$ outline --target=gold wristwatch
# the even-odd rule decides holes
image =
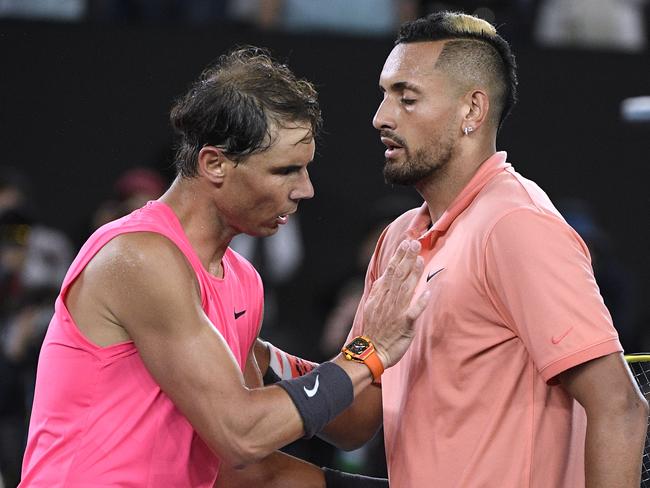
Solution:
[[[353,361],[365,364],[371,372],[374,382],[378,382],[384,370],[384,366],[381,361],[371,340],[366,336],[361,335],[356,337],[344,347],[341,350],[347,360]]]

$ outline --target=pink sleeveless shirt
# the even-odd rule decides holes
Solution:
[[[193,268],[200,286],[203,310],[229,346],[243,372],[250,348],[257,334],[263,307],[262,285],[258,274],[245,259],[228,248],[223,258],[224,278],[219,280],[205,270],[191,246],[176,216],[168,205],[155,201],[129,215],[98,229],[84,245],[66,275],[40,355],[34,401],[20,487],[212,487],[216,479],[220,462],[151,376],[143,363],[133,342],[129,341],[102,348],[92,343],[80,333],[64,303],[69,287],[99,250],[116,235],[132,232],[144,231],[162,234],[176,244]]]

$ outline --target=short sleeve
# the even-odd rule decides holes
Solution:
[[[485,280],[488,293],[507,324],[522,341],[536,367],[546,382],[550,382],[560,373],[586,361],[622,350],[608,310],[605,306],[594,277],[588,249],[576,232],[558,216],[546,214],[534,208],[516,210],[499,219],[489,234],[485,244]]]

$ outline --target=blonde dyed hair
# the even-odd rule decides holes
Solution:
[[[498,35],[495,27],[488,22],[478,17],[462,13],[452,12],[448,12],[442,21],[446,25],[450,32],[455,32],[460,35],[465,34],[469,34],[489,36],[493,37]]]
[[[400,28],[395,44],[434,41],[446,41],[434,68],[443,70],[457,81],[459,88],[467,88],[471,86],[479,86],[487,89],[491,104],[491,118],[499,128],[517,101],[517,83],[516,62],[509,45],[498,33],[495,27],[483,19],[462,13],[445,11],[436,13],[404,24]]]

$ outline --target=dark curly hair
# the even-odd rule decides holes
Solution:
[[[204,145],[213,145],[222,149],[227,156],[238,163],[243,162],[248,156],[268,149],[274,142],[272,129],[297,124],[309,124],[311,129],[309,139],[316,137],[323,123],[315,89],[310,82],[296,77],[287,66],[276,61],[264,49],[247,46],[221,56],[214,65],[208,67],[192,85],[187,93],[175,102],[170,114],[170,121],[179,139],[176,147],[175,162],[177,173],[184,177],[197,176],[197,160],[199,152]]]

